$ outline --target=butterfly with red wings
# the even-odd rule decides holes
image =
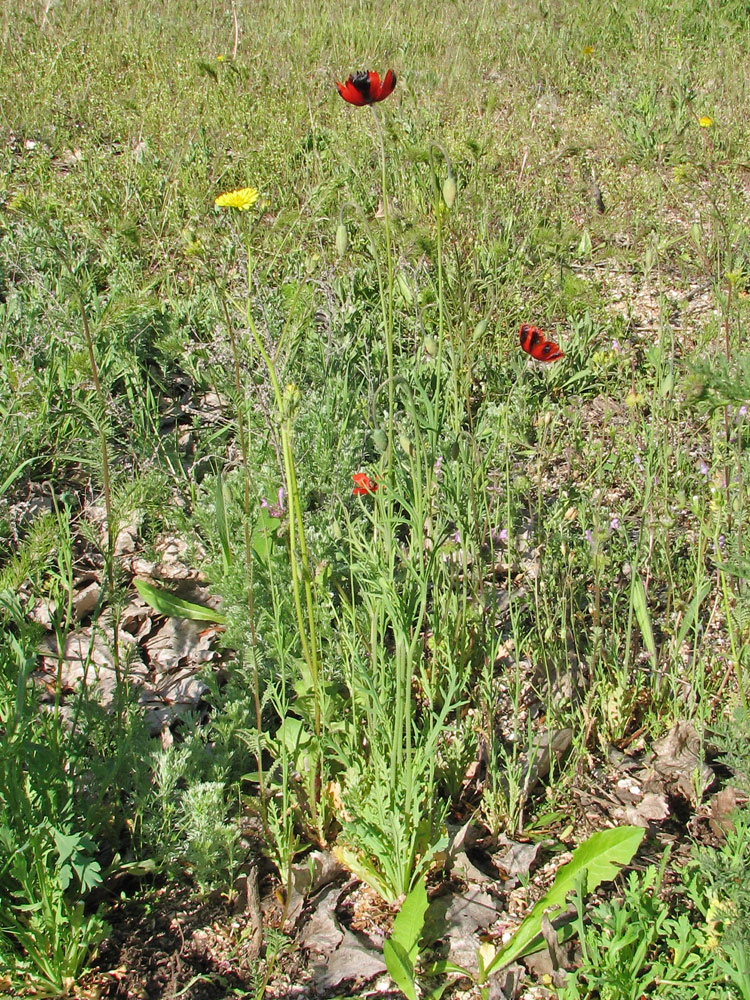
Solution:
[[[538,327],[527,324],[522,324],[519,331],[520,344],[523,350],[537,360],[543,362],[551,362],[564,357],[564,353],[556,343],[549,339]]]

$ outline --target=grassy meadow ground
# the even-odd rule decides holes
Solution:
[[[0,995],[120,997],[355,996],[386,967],[403,994],[519,997],[750,998],[750,808],[748,445],[750,273],[750,20],[747,3],[649,0],[357,4],[115,0],[17,0],[0,12]],[[399,83],[374,111],[345,104],[333,84],[355,70],[392,68]],[[576,915],[542,962],[541,909],[556,872]],[[478,891],[485,913],[436,928],[423,907]],[[538,324],[565,352],[547,365],[520,350],[519,324]],[[577,857],[588,876],[573,879],[570,854],[598,830],[646,830],[638,851],[595,838]],[[246,211],[215,206],[216,195],[251,186],[259,195]],[[466,973],[440,964],[439,941]],[[520,962],[524,933],[538,958]]]

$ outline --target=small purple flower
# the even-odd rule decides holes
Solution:
[[[639,453],[636,453],[634,457],[634,461],[637,466],[641,469],[643,469],[643,464]]]
[[[498,531],[492,533],[492,540],[494,545],[507,544],[508,540],[508,531],[506,527]]]
[[[739,417],[743,418],[744,419],[747,415],[747,407],[746,405],[742,405],[739,409],[738,413]]]
[[[620,353],[622,349],[620,344],[617,339],[613,339],[612,344],[612,350],[616,353]]]
[[[271,517],[278,519],[283,518],[285,511],[285,505],[284,505],[286,493],[283,486],[279,488],[278,495],[278,505],[271,505],[266,498],[261,498],[261,507],[267,509]]]
[[[585,536],[591,548],[592,552],[595,550],[595,543],[593,535],[590,529],[585,530]]]
[[[718,538],[718,550],[723,552],[725,547],[725,537],[722,533]]]
[[[620,526],[620,521],[619,516],[616,515],[611,518],[610,524],[610,531],[613,532],[618,530]]]
[[[710,471],[709,467],[705,461],[701,460],[699,464],[699,473],[706,478],[709,478]]]
[[[443,468],[443,456],[439,455],[434,464],[434,472],[435,478],[438,483],[442,482]]]
[[[461,537],[460,530],[457,529],[450,538],[455,544],[460,545],[461,543]]]

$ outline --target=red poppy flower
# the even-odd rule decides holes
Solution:
[[[336,83],[339,92],[344,100],[356,106],[363,106],[381,101],[391,94],[397,82],[396,74],[389,68],[381,84],[378,73],[374,71],[360,71],[349,76],[346,84]]]
[[[367,474],[363,472],[353,474],[353,479],[355,486],[352,492],[353,495],[365,495],[377,492],[378,484],[372,481]]]

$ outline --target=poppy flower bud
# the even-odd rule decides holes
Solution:
[[[438,344],[436,339],[430,335],[426,335],[424,342],[425,351],[430,358],[436,358],[438,351]]]
[[[442,190],[443,199],[446,205],[449,209],[453,207],[457,191],[457,186],[455,180],[451,174],[443,181]]]
[[[379,453],[383,454],[387,450],[388,440],[386,433],[383,429],[377,428],[372,433],[372,441],[375,448]]]
[[[401,271],[396,276],[396,283],[401,296],[409,307],[413,306],[414,298],[412,291],[405,276]]]
[[[348,247],[348,231],[344,223],[340,223],[336,229],[335,242],[336,250],[339,258],[343,258],[346,255]]]
[[[488,319],[481,319],[476,325],[474,331],[474,337],[479,338],[483,336],[486,332],[488,327]]]
[[[451,445],[449,454],[451,459],[455,461],[458,458],[460,450],[459,443],[456,439]]]
[[[413,452],[413,448],[412,444],[410,440],[404,433],[399,436],[399,444],[401,448],[407,456],[411,457]]]

